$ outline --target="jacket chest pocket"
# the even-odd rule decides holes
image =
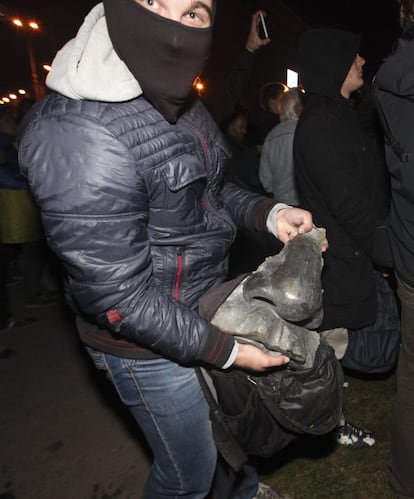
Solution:
[[[175,160],[170,161],[159,168],[157,179],[153,184],[150,200],[150,207],[149,228],[164,231],[170,234],[179,233],[194,233],[202,226],[204,217],[203,196],[207,183],[207,176],[204,167],[196,157],[188,155]]]

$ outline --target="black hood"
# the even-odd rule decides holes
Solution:
[[[304,88],[307,93],[316,93],[322,95],[336,98],[340,95],[340,91],[343,83],[359,50],[360,42],[360,35],[345,31],[333,29],[313,29],[304,33],[300,38],[298,44],[297,59],[301,81]]]

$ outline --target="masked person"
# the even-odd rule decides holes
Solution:
[[[53,92],[33,108],[23,124],[20,146],[21,168],[40,207],[49,245],[63,263],[66,274],[66,298],[76,312],[80,337],[98,368],[104,369],[146,436],[155,458],[143,493],[146,499],[173,497],[202,498],[209,493],[216,465],[216,450],[210,429],[208,408],[192,366],[202,363],[224,369],[232,365],[259,371],[288,362],[286,356],[272,357],[250,345],[236,343],[233,336],[222,332],[197,315],[199,297],[222,282],[227,272],[227,252],[235,237],[237,225],[264,230],[268,227],[284,242],[312,228],[312,217],[308,211],[275,205],[272,201],[224,182],[222,165],[229,153],[223,137],[201,103],[191,96],[192,82],[205,65],[209,52],[215,8],[213,0],[194,2],[187,0],[140,1],[128,0],[105,0],[88,14],[75,39],[69,41],[57,55],[46,83]],[[252,472],[246,497],[263,497],[263,489]]]

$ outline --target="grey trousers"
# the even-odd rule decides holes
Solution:
[[[393,415],[391,439],[390,472],[390,479],[391,485],[398,499],[414,499],[414,493],[414,289],[397,277],[398,287],[398,295],[401,301],[401,324],[402,346],[397,369],[397,387]]]

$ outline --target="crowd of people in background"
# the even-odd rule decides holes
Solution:
[[[376,322],[381,312],[377,297],[377,280],[396,278],[397,296],[401,309],[401,351],[398,365],[390,464],[392,489],[398,499],[414,498],[414,174],[412,169],[414,70],[414,0],[400,0],[401,37],[392,55],[382,64],[373,83],[364,81],[364,63],[358,34],[325,28],[307,30],[298,41],[297,58],[301,87],[288,89],[276,82],[265,83],[257,97],[263,109],[261,125],[256,124],[242,100],[253,72],[256,52],[272,41],[259,36],[260,11],[253,14],[246,43],[217,101],[204,104],[192,96],[191,85],[208,58],[216,1],[197,2],[189,11],[186,0],[149,3],[132,0],[104,0],[86,18],[75,43],[69,42],[55,58],[47,83],[51,93],[39,103],[26,101],[19,114],[0,106],[0,330],[29,326],[33,318],[12,316],[7,293],[14,280],[24,280],[26,309],[54,304],[60,286],[54,278],[55,258],[47,247],[40,216],[62,273],[66,299],[76,316],[80,338],[98,369],[105,370],[147,438],[155,458],[143,497],[205,497],[214,485],[218,499],[222,498],[228,486],[223,469],[216,470],[217,453],[209,424],[208,407],[191,366],[201,362],[222,370],[233,366],[259,371],[288,363],[288,358],[271,356],[218,330],[197,314],[199,298],[228,279],[253,270],[268,256],[278,253],[292,238],[317,226],[326,229],[329,248],[323,255],[323,320],[317,329],[340,361],[346,356],[350,335]],[[334,434],[338,444],[359,448],[375,446],[375,435],[342,417]],[[260,483],[254,467],[249,465],[232,498],[288,498]],[[168,50],[177,33],[180,50]],[[389,242],[390,250],[384,265],[383,252]],[[245,138],[255,125],[254,140]],[[96,72],[89,70],[92,57]]]
[[[33,199],[28,187],[26,179],[20,174],[18,162],[18,125],[35,101],[29,97],[20,101],[14,112],[4,105],[0,107],[0,329],[12,330],[33,324],[36,320],[30,316],[30,309],[47,307],[56,303],[59,292],[59,283],[53,276],[52,265],[53,259],[47,248],[40,218],[40,212]],[[10,305],[9,292],[10,288],[19,283],[23,285],[24,303],[27,313],[18,318],[13,312]],[[5,347],[0,350],[0,356],[5,358],[14,353]]]

